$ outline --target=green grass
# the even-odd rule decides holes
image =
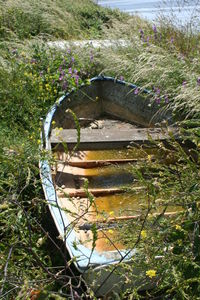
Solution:
[[[112,20],[115,19],[122,21],[123,14],[116,11],[114,13],[110,10],[98,7],[93,1],[89,0],[80,1],[76,0],[75,1],[63,0],[53,1],[49,0],[45,1],[26,1],[26,2],[18,0],[19,1],[1,1],[0,26],[0,39],[9,40],[14,38],[20,40],[33,38],[38,36],[46,39],[53,38],[73,39],[76,38],[100,37],[104,27],[112,27]]]
[[[155,31],[151,24],[137,17],[131,17],[117,11],[101,8],[89,0],[79,1],[60,0],[54,1],[1,1],[0,24],[0,141],[2,146],[0,150],[0,287],[4,299],[26,299],[39,290],[41,299],[66,299],[70,294],[70,288],[78,282],[71,283],[71,273],[60,272],[65,264],[65,250],[60,241],[51,230],[53,226],[50,221],[39,177],[38,160],[45,155],[51,159],[50,154],[38,151],[40,140],[40,118],[45,116],[50,106],[62,95],[100,73],[118,78],[122,76],[129,82],[133,82],[144,88],[154,91],[152,101],[156,101],[161,109],[172,109],[175,122],[179,122],[197,147],[196,152],[197,161],[191,161],[174,140],[172,155],[178,157],[178,165],[160,166],[158,162],[151,164],[133,172],[147,187],[154,206],[162,190],[162,196],[180,204],[184,203],[184,214],[171,221],[163,221],[157,224],[158,236],[152,229],[152,220],[144,224],[149,243],[141,239],[138,247],[144,250],[136,263],[145,264],[147,269],[155,269],[162,279],[157,289],[148,299],[154,299],[155,293],[163,295],[163,299],[199,299],[199,258],[197,254],[199,247],[199,206],[194,204],[199,200],[199,156],[198,149],[200,142],[199,118],[200,114],[200,85],[199,34],[187,34],[178,30],[171,24],[162,22]],[[84,49],[65,49],[65,51],[50,49],[46,46],[46,41],[60,39],[75,39],[96,38],[126,39],[130,44],[126,47],[114,47],[103,49],[95,49],[89,46]],[[135,299],[143,299],[137,290],[131,290],[117,297]],[[163,255],[166,246],[166,259],[162,261],[154,261],[154,254]],[[156,178],[151,170],[156,165],[160,171]],[[126,234],[128,242],[133,243],[131,230]],[[140,224],[132,224],[140,235]],[[142,169],[146,170],[148,177],[143,176]],[[178,251],[171,251],[172,247]]]

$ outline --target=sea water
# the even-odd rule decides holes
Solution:
[[[200,10],[200,6],[197,1],[191,0],[168,0],[164,1],[148,0],[100,0],[96,2],[100,5],[119,9],[130,14],[136,14],[151,21],[155,21],[159,17],[167,16],[171,19],[176,19],[180,24],[184,25],[189,22],[190,23],[191,19],[198,22],[198,18]]]

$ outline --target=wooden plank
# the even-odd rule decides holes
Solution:
[[[142,216],[138,214],[138,215],[123,216],[115,217],[108,217],[110,218],[100,220],[100,219],[97,220],[89,223],[85,223],[79,226],[79,229],[82,230],[91,230],[92,226],[94,223],[97,224],[97,228],[105,227],[105,223],[108,227],[111,224],[115,223],[119,221],[122,221],[133,220],[141,218]],[[172,217],[178,213],[181,213],[176,211],[174,212],[165,212],[163,215],[163,217]],[[149,214],[149,217],[155,217],[163,214],[161,213],[152,213],[154,214]]]
[[[81,129],[80,138],[80,143],[112,143],[121,142],[125,143],[136,142],[141,142],[146,141],[150,139],[157,140],[164,140],[170,137],[167,129],[165,130],[158,128],[134,128],[127,130],[119,130],[118,128],[106,129],[91,129],[87,128],[85,129]],[[50,140],[52,144],[57,144],[63,142],[69,144],[77,144],[77,129],[67,129],[59,130],[53,129],[51,135]],[[170,129],[171,132],[175,133],[176,130]]]
[[[89,189],[88,191],[94,195],[95,196],[102,196],[111,195],[117,193],[123,193],[124,191],[124,189],[118,188],[113,188],[109,189]],[[64,194],[68,194],[71,197],[81,197],[79,198],[87,197],[87,194],[85,190],[79,189],[81,190],[75,189],[74,191],[70,190],[69,192],[64,190],[63,196],[65,197],[66,195]],[[58,196],[60,197],[63,195],[61,194]]]
[[[108,160],[96,160],[98,161],[92,160],[78,161],[72,160],[68,162],[68,165],[73,167],[84,168],[84,169],[105,166],[112,164],[124,164],[129,163],[138,162],[138,159],[110,159]]]
[[[101,188],[102,189],[88,189],[90,190],[87,190],[95,196],[104,196],[119,193],[117,194],[126,192],[124,188],[109,188],[105,189]],[[58,197],[66,197],[66,194],[70,196],[71,197],[77,197],[84,198],[88,195],[87,194],[84,189],[69,189],[65,188],[67,189],[63,189],[63,194],[61,189]],[[133,191],[138,192],[144,190],[144,188],[143,186],[139,187],[140,186],[132,188]]]

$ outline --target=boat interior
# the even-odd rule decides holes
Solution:
[[[55,160],[52,167],[52,175],[57,194],[60,207],[64,210],[74,229],[81,244],[91,249],[95,248],[96,252],[114,251],[126,248],[116,226],[128,220],[135,220],[143,214],[148,204],[148,198],[145,187],[134,177],[134,169],[137,164],[144,164],[157,158],[167,160],[167,154],[160,151],[155,145],[154,141],[169,138],[169,128],[158,127],[157,122],[169,120],[167,115],[161,118],[155,114],[155,104],[148,106],[146,96],[135,95],[132,87],[116,85],[116,89],[113,89],[113,83],[107,82],[98,83],[93,83],[93,88],[85,87],[63,101],[56,111],[53,118],[55,125],[52,125],[50,139],[51,147],[53,151]],[[165,212],[167,214],[172,214],[181,208],[169,206]],[[97,231],[97,237],[94,244],[94,227]],[[155,215],[163,210],[162,204],[159,211],[154,211]]]

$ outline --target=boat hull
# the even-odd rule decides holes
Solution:
[[[42,144],[44,149],[51,151],[53,143],[51,142],[52,126],[52,121],[56,121],[56,126],[66,129],[75,129],[76,125],[73,117],[66,113],[69,109],[73,111],[83,127],[90,119],[94,120],[101,115],[110,115],[114,118],[131,123],[138,124],[143,127],[154,127],[158,123],[164,121],[169,124],[172,122],[170,112],[161,113],[156,103],[152,101],[150,93],[146,90],[137,95],[138,88],[134,85],[108,77],[96,77],[91,80],[89,85],[82,86],[76,91],[71,92],[60,99],[50,110],[44,122],[43,137]],[[41,178],[45,196],[53,219],[60,235],[63,239],[70,256],[74,260],[74,264],[77,269],[98,296],[103,296],[110,292],[113,286],[117,292],[132,285],[137,286],[141,285],[141,281],[137,279],[138,270],[133,267],[132,275],[127,285],[124,280],[123,269],[119,262],[127,262],[132,267],[130,260],[135,250],[131,250],[109,251],[100,253],[94,249],[90,249],[83,245],[78,244],[75,248],[73,244],[78,241],[75,230],[71,226],[71,221],[68,217],[65,211],[63,211],[60,199],[55,187],[54,177],[51,171],[51,167],[48,160],[40,160],[40,166]],[[150,284],[142,282],[144,288],[148,288]],[[114,272],[110,270],[114,268]]]

